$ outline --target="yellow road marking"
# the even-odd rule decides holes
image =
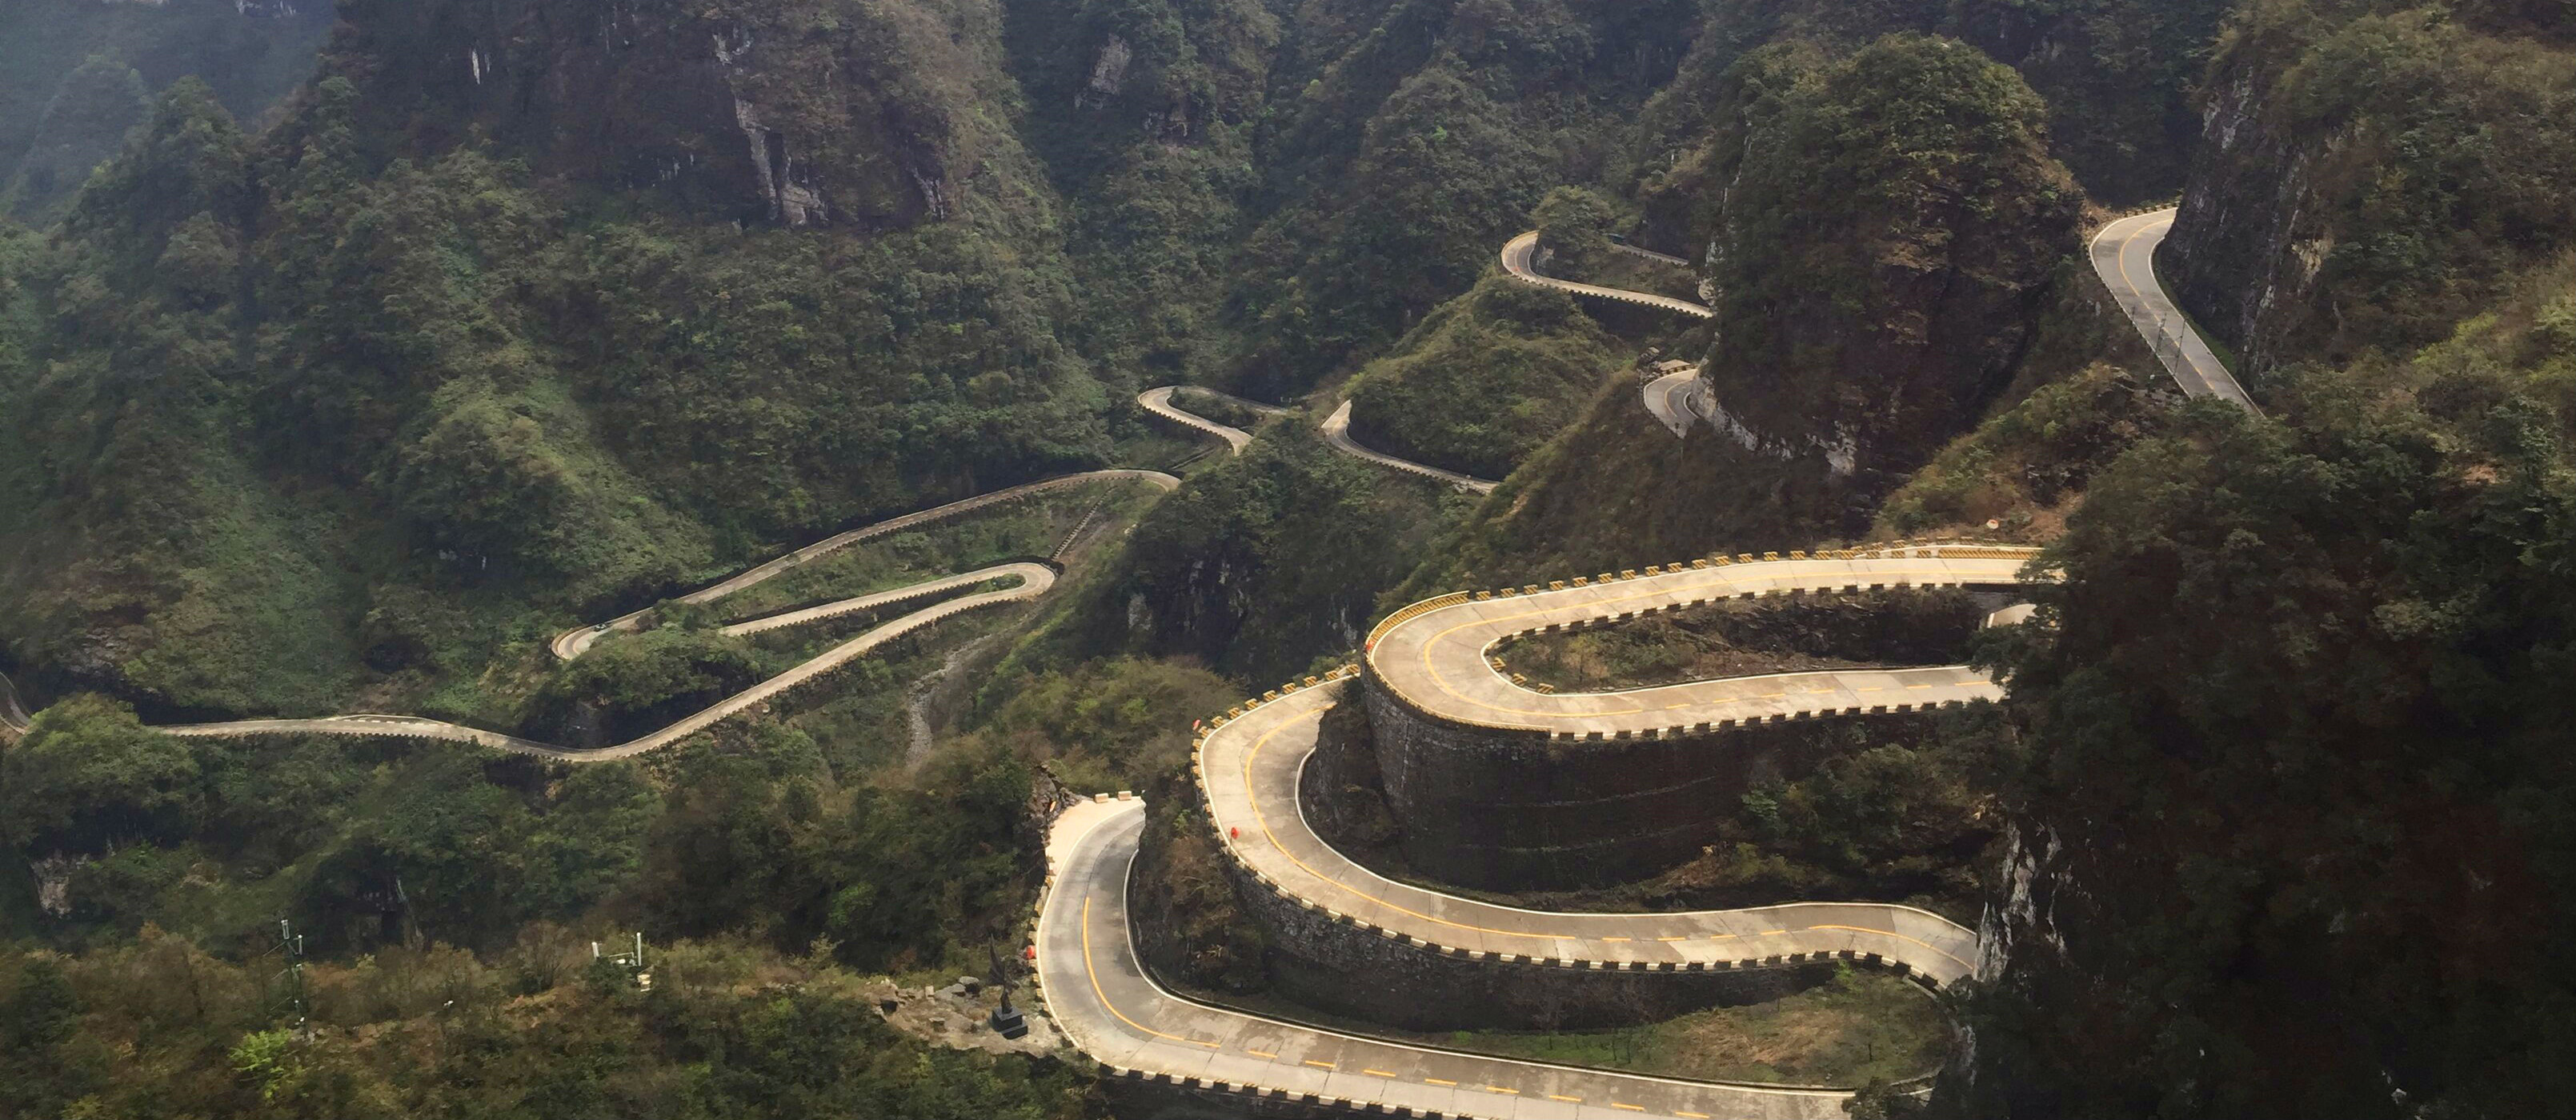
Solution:
[[[1606,937],[1599,939],[1604,942],[1628,942],[1632,938],[1624,937]]]
[[[1459,1084],[1457,1081],[1426,1077],[1424,1081],[1430,1084],[1447,1087],[1454,1087]]]
[[[1246,802],[1262,835],[1279,854],[1316,879],[1331,884],[1363,900],[1373,902],[1395,912],[1441,926],[1473,932],[1545,940],[1585,940],[1571,935],[1498,929],[1459,922],[1416,911],[1343,884],[1302,861],[1278,840],[1259,804],[1252,773],[1258,754],[1272,739],[1307,719],[1321,719],[1322,709],[1301,714],[1259,736],[1245,754],[1242,771]],[[1890,931],[1839,925],[1819,925],[1810,929],[1864,933],[1895,938],[1922,947],[1966,967],[1969,962],[1931,944]],[[1086,897],[1085,950],[1088,967],[1088,908],[1090,900]],[[1787,930],[1772,930],[1758,936],[1786,935]],[[1734,934],[1717,934],[1711,940],[1734,939]],[[1198,1043],[1216,1048],[1216,1043]]]
[[[1772,936],[1785,935],[1791,931],[1783,929],[1779,930],[1764,931],[1756,936]]]
[[[1611,1108],[1642,1112],[1646,1110],[1643,1107],[1614,1101],[1615,1102],[1611,1102]]]
[[[1336,1063],[1318,1061],[1309,1059],[1303,1062],[1304,1065],[1332,1070],[1337,1068]]]
[[[1493,1085],[1488,1085],[1484,1087],[1488,1092],[1499,1094],[1514,1095],[1520,1095],[1520,1090]]]
[[[1583,1098],[1553,1094],[1548,1094],[1549,1099],[1563,1102],[1576,1103],[1581,1103]]]
[[[1676,942],[1688,940],[1688,937],[1678,936],[1667,936],[1663,937],[1658,937],[1657,940],[1663,942]]]
[[[1364,1067],[1362,1071],[1365,1074],[1389,1078],[1398,1076],[1393,1072]]]
[[[1538,716],[1563,716],[1563,712],[1507,708],[1465,696],[1451,687],[1432,659],[1432,650],[1460,630],[1509,623],[1561,612],[1568,608],[1559,606],[1489,617],[1479,617],[1439,631],[1422,642],[1420,660],[1435,686],[1451,698],[1482,709],[1510,714]],[[1951,557],[1929,557],[1936,565],[1868,570],[1871,575],[1890,579],[1923,575],[1958,576],[1956,564],[1992,558]],[[1675,592],[1659,588],[1625,595],[1595,598],[1578,606],[1594,610],[1587,618],[1617,611],[1603,609],[1643,599],[1661,599]],[[1744,585],[1733,574],[1717,577],[1717,581],[1728,589],[1730,598]],[[1645,710],[1639,706],[1620,711],[1596,711],[1592,715],[1634,714]],[[1775,586],[1777,581],[1765,580],[1764,589]],[[1704,575],[1715,569],[1692,569]]]
[[[1268,1059],[1276,1059],[1278,1055],[1272,1052],[1267,1052],[1246,1048],[1246,1052],[1256,1056]]]
[[[1102,1005],[1123,1022],[1136,1029],[1163,1039],[1185,1042],[1215,1049],[1220,1048],[1218,1043],[1168,1034],[1145,1026],[1131,1019],[1108,1000],[1097,976],[1090,945],[1090,918],[1092,898],[1085,896],[1081,930],[1081,940],[1085,966],[1096,995]]]
[[[1674,1115],[1691,1120],[1711,1120],[1708,1115],[1694,1112],[1678,1111]]]

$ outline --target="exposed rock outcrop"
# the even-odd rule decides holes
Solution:
[[[1002,83],[991,44],[994,14],[971,0],[840,7],[822,19],[749,0],[688,8],[665,0],[598,5],[560,0],[509,0],[487,5],[356,1],[343,8],[347,26],[327,65],[362,85],[363,103],[415,145],[433,149],[483,134],[515,150],[540,169],[609,189],[653,189],[718,215],[788,225],[906,226],[953,216],[959,180],[975,172],[982,128],[973,109]]]

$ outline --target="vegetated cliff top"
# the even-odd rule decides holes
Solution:
[[[2576,215],[2563,184],[2576,180],[2576,58],[2566,17],[2548,18],[2539,5],[2501,3],[2432,7],[2274,3],[2249,8],[2223,40],[2203,96],[2211,124],[2162,265],[2179,302],[2240,357],[2239,379],[2302,360],[2346,361],[2373,347],[2401,351],[2435,341],[2504,294],[2518,276],[2576,244]]]

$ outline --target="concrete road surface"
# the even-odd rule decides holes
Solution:
[[[1145,814],[1139,801],[1077,805],[1055,823],[1049,847],[1052,876],[1037,934],[1037,966],[1048,1012],[1079,1048],[1116,1072],[1131,1071],[1198,1081],[1219,1090],[1254,1087],[1389,1109],[1510,1120],[1625,1120],[1639,1116],[1696,1120],[1825,1120],[1842,1117],[1842,1092],[1691,1082],[1435,1050],[1306,1027],[1185,1001],[1162,989],[1145,975],[1129,938],[1126,884]]]
[[[1982,546],[1923,546],[1862,552],[1847,559],[1811,558],[1688,566],[1629,578],[1590,579],[1550,590],[1457,600],[1427,609],[1418,605],[1394,616],[1371,636],[1365,657],[1380,680],[1408,703],[1435,719],[1577,737],[1694,732],[1718,724],[1802,712],[1850,712],[1996,698],[2001,689],[1967,667],[1823,672],[1703,681],[1608,693],[1537,693],[1511,681],[1485,659],[1488,648],[1518,634],[1750,596],[1887,587],[2013,587],[2035,549]]]
[[[1710,418],[1704,403],[1708,386],[1700,376],[1700,369],[1695,366],[1653,379],[1643,387],[1642,396],[1646,408],[1678,438],[1685,436],[1692,422]]]
[[[2096,271],[2165,368],[2188,396],[2218,396],[2251,411],[2255,407],[2243,389],[2164,291],[2154,272],[2154,255],[2173,225],[2176,210],[2167,209],[2120,219],[2098,232],[2091,243],[2091,256]]]
[[[1328,444],[1342,453],[1407,472],[1433,478],[1475,493],[1491,493],[1499,483],[1387,455],[1364,447],[1351,438],[1348,432],[1352,403],[1346,400],[1324,421],[1319,430]]]
[[[1663,295],[1580,283],[1551,278],[1537,272],[1532,262],[1539,237],[1538,231],[1530,231],[1513,238],[1501,249],[1501,263],[1508,273],[1522,282],[1576,294],[1653,307],[1703,319],[1715,318],[1714,310],[1702,304]]]

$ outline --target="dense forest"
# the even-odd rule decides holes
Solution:
[[[1192,726],[1284,680],[1347,663],[1379,617],[1424,596],[1726,553],[1968,533],[2044,546],[2036,619],[1962,643],[2009,691],[1998,708],[1832,736],[1836,761],[1717,806],[1728,842],[1654,881],[1548,905],[1738,906],[1814,893],[1907,900],[1980,921],[1984,975],[1944,1000],[1966,1039],[1925,1097],[1866,1093],[1854,1110],[1973,1117],[2548,1115],[2576,1066],[2576,781],[2555,696],[2576,606],[2576,16],[2544,0],[849,0],[26,3],[0,14],[0,663],[32,719],[0,753],[0,1116],[1126,1116],[1087,1061],[954,1048],[879,1009],[1019,951],[1044,869],[1045,814],[1077,795],[1134,789],[1155,807],[1138,886],[1199,951],[1176,969],[1207,989],[1258,995],[1263,948],[1188,813]],[[730,633],[754,615],[1041,558],[1062,575],[1050,594],[905,638],[803,690],[634,760],[575,764],[423,740],[164,734],[170,723],[379,711],[588,746],[652,730],[913,606],[854,614],[813,637]],[[2116,213],[2180,201],[2157,271],[2261,407],[2182,399],[2090,270],[2084,238]],[[726,606],[676,596],[846,529],[1029,481],[1110,466],[1172,471],[1178,489],[1091,484],[872,541]],[[1680,624],[1520,655],[1591,687],[1784,656],[1779,632]],[[1132,399],[1175,383],[1281,404],[1239,456],[1156,423]],[[1707,303],[1707,321],[1576,297],[1510,279],[1495,252],[1533,229],[1553,273]],[[1695,363],[1723,416],[1676,437],[1638,399],[1662,359]],[[1315,427],[1345,399],[1368,447],[1502,483],[1482,496],[1340,454]],[[661,962],[646,990],[581,947],[640,932]],[[562,661],[550,641],[633,610],[645,629]]]

